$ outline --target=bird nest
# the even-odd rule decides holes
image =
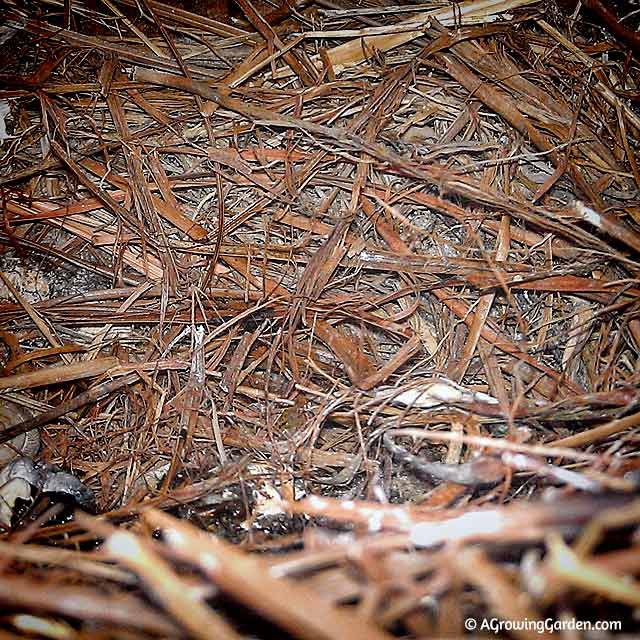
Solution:
[[[0,635],[51,638],[289,638],[350,640],[441,637],[620,637],[635,631],[640,600],[638,409],[640,325],[640,172],[638,165],[640,50],[632,9],[591,0],[576,8],[525,0],[471,0],[422,4],[312,0],[163,3],[152,0],[0,0],[0,188],[3,222],[0,233]]]

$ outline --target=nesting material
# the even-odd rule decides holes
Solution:
[[[592,0],[577,8],[532,0],[401,3],[350,0],[163,2],[155,0],[0,0],[0,396],[0,636],[60,638],[290,638],[337,640],[445,637],[607,638],[634,634],[640,600],[639,487],[640,203],[637,18]]]

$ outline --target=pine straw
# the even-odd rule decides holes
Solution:
[[[341,638],[446,637],[492,633],[482,622],[493,619],[500,637],[539,638],[545,620],[613,620],[631,632],[640,602],[640,554],[632,530],[640,520],[637,484],[640,204],[637,152],[640,118],[632,108],[640,78],[636,61],[581,14],[575,20],[534,2],[473,2],[373,10],[329,2],[270,5],[237,0],[240,19],[230,19],[225,2],[212,3],[211,16],[146,0],[5,2],[0,99],[10,137],[2,143],[2,275],[7,301],[0,303],[4,400],[29,407],[35,417],[0,433],[1,443],[32,428],[42,430],[42,459],[70,470],[96,492],[98,514],[65,518],[60,506],[41,498],[0,539],[1,637],[250,637]],[[44,275],[45,296],[33,297],[7,270],[14,257]]]

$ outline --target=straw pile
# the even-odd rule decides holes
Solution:
[[[640,196],[637,38],[634,12],[619,16],[596,0],[575,9],[527,0],[472,0],[423,4],[313,0],[164,3],[153,0],[1,0],[0,23],[0,236],[1,460],[8,465],[40,433],[37,461],[72,475],[95,496],[95,505],[83,509],[40,484],[23,500],[8,499],[10,479],[0,490],[8,515],[0,539],[0,638],[290,638],[356,640],[441,637],[604,638],[634,633],[640,601],[638,394],[640,374]]]

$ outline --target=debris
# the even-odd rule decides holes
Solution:
[[[183,0],[0,0],[0,524],[0,634],[69,638],[101,637],[338,638],[623,638],[637,629],[639,508],[640,192],[637,37],[640,13],[585,2],[606,19],[594,23],[584,7],[531,0],[465,0],[459,3],[379,0]]]

